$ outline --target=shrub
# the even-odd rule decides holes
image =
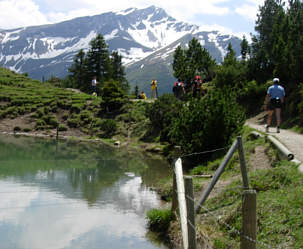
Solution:
[[[76,103],[77,104],[73,104],[71,107],[71,112],[74,113],[80,113],[82,109],[83,109],[85,105],[84,104]]]
[[[100,129],[104,132],[100,135],[103,137],[109,138],[113,136],[115,133],[117,129],[117,124],[115,120],[109,119],[105,119],[107,120],[103,120],[100,124]]]
[[[71,118],[67,120],[67,125],[71,128],[77,128],[79,125],[79,119],[73,118]]]
[[[15,126],[13,130],[14,132],[18,132],[22,130],[19,126]]]
[[[67,120],[69,115],[66,113],[65,112],[62,116],[63,121],[64,120]]]
[[[179,116],[173,120],[169,135],[172,142],[177,145],[181,146],[183,152],[188,153],[199,152],[224,147],[230,143],[235,135],[239,134],[243,126],[245,119],[244,111],[237,103],[235,97],[232,93],[224,92],[217,89],[209,92],[204,98],[198,99],[193,99],[183,106],[179,112]]]
[[[34,127],[38,130],[41,129],[45,129],[44,128],[46,125],[45,121],[41,119],[40,119],[36,121],[36,126]]]
[[[173,120],[177,117],[179,112],[182,107],[182,103],[184,103],[178,100],[171,94],[164,94],[152,104],[146,106],[146,115],[149,119],[151,122],[152,128],[155,133],[160,135],[160,140],[163,141],[167,141],[169,140],[169,136],[168,136]]]
[[[63,124],[59,124],[58,127],[58,131],[66,131],[69,129]]]
[[[30,132],[32,130],[29,128],[24,128],[23,131],[26,132]]]
[[[152,209],[147,212],[148,226],[151,231],[158,232],[162,234],[165,234],[167,231],[169,227],[170,222],[174,219],[174,216],[171,210],[166,209],[162,210],[156,209]]]
[[[101,105],[105,110],[114,111],[119,110],[123,105],[126,101],[125,95],[123,91],[118,85],[118,83],[112,80],[111,80],[107,82],[106,81],[102,89],[102,95],[103,103],[101,103]]]

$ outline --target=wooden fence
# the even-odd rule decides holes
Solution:
[[[183,176],[182,163],[181,157],[177,159],[174,164],[174,170],[172,212],[176,212],[177,207],[179,207],[179,211],[183,243],[183,249],[196,249],[196,239],[195,216],[199,211],[216,184],[229,161],[237,149],[239,154],[240,164],[244,190],[242,197],[242,231],[238,233],[241,237],[241,249],[255,249],[256,247],[257,226],[256,209],[256,190],[249,190],[249,183],[247,173],[245,158],[242,141],[242,137],[237,137],[222,161],[214,175],[210,183],[203,193],[200,200],[195,204],[193,189],[192,177],[187,176]]]

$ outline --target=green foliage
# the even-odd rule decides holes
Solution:
[[[211,57],[206,49],[202,47],[202,46],[196,38],[194,38],[189,42],[188,49],[183,50],[180,46],[175,50],[173,64],[174,76],[184,82],[189,88],[196,74],[201,75],[204,80],[211,80],[214,76],[214,68],[216,63]]]
[[[256,80],[260,85],[273,77],[279,77],[286,91],[286,97],[285,120],[288,120],[289,125],[293,125],[298,123],[302,123],[302,115],[298,118],[298,108],[301,101],[301,96],[297,93],[301,92],[299,86],[303,79],[302,62],[303,64],[303,1],[295,0],[288,1],[288,8],[285,7],[285,1],[279,0],[266,0],[260,8],[255,28],[257,34],[252,37],[252,41],[250,58],[248,62],[248,80]]]
[[[126,97],[123,90],[119,87],[117,82],[113,80],[110,80],[104,83],[104,87],[102,89],[102,97],[103,103],[102,101],[101,105],[106,111],[116,111],[120,109],[127,101]]]
[[[178,118],[174,119],[169,135],[174,144],[181,146],[183,152],[190,153],[213,149],[223,147],[230,143],[235,135],[239,134],[245,121],[245,116],[243,110],[237,103],[233,93],[224,92],[217,89],[209,92],[204,98],[198,99],[193,99],[187,104],[180,109]]]
[[[15,132],[20,132],[22,130],[19,126],[15,126],[13,130]]]
[[[122,57],[115,51],[110,54],[108,50],[108,46],[105,41],[102,35],[98,34],[95,38],[90,41],[90,46],[88,51],[86,54],[82,48],[75,57],[72,65],[68,70],[72,73],[67,78],[65,85],[70,85],[75,88],[77,88],[86,93],[91,93],[91,81],[94,76],[96,76],[99,83],[97,86],[97,92],[99,96],[100,90],[103,86],[105,81],[113,80],[117,82],[119,86],[124,92],[124,93],[128,92],[129,88],[128,82],[126,81],[125,74],[125,70],[122,64]]]
[[[106,119],[101,122],[99,126],[102,131],[101,137],[108,138],[112,137],[115,133],[117,129],[117,124],[115,120],[111,119]]]
[[[152,209],[147,212],[148,226],[151,231],[154,231],[164,235],[167,231],[169,227],[169,225],[172,220],[174,220],[174,216],[171,210],[166,210]]]
[[[58,127],[58,131],[66,131],[69,129],[63,124],[59,124]]]
[[[150,133],[160,135],[160,141],[170,141],[169,134],[174,119],[177,118],[179,112],[182,107],[183,103],[179,101],[171,94],[164,94],[159,98],[152,104],[146,106],[146,115],[149,119],[151,123],[151,129]]]

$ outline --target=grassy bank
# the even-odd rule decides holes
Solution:
[[[161,150],[161,146],[153,143],[144,143],[141,138],[145,135],[149,124],[145,114],[145,107],[148,103],[140,101],[132,101],[127,98],[123,99],[123,103],[122,107],[116,110],[108,110],[102,98],[83,93],[75,89],[69,89],[59,88],[50,83],[43,83],[39,81],[33,80],[23,75],[15,73],[0,67],[0,132],[23,133],[30,135],[37,135],[42,134],[46,136],[56,136],[58,131],[59,137],[67,137],[77,139],[101,140],[106,143],[112,144],[119,139],[120,144],[139,149],[153,151],[157,151]]]
[[[298,173],[297,166],[288,161],[280,161],[277,152],[262,138],[255,140],[250,140],[249,135],[251,129],[245,128],[243,135],[244,147],[248,170],[248,175],[251,188],[257,190],[257,224],[258,228],[257,237],[257,248],[303,248],[303,240],[301,235],[303,232],[303,197],[302,199],[303,188],[302,183],[303,175]],[[200,247],[208,245],[212,248],[240,248],[240,236],[242,221],[241,210],[243,186],[241,176],[238,153],[236,153],[226,168],[216,186],[196,217],[196,227],[198,243]],[[191,175],[211,174],[213,175],[218,167],[223,157],[198,166],[187,173]],[[178,221],[172,221],[168,230],[170,238],[177,246],[182,244],[180,229],[180,225]],[[194,185],[195,199],[198,200],[211,179],[194,177]],[[171,179],[162,185],[162,191],[167,196],[171,191],[172,181]]]

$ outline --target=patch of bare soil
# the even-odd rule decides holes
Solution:
[[[31,117],[32,113],[31,114],[27,114],[22,116],[19,116],[13,119],[7,118],[0,120],[0,132],[3,133],[9,134],[14,133],[14,128],[16,127],[20,127],[21,131],[16,132],[16,134],[22,134],[30,136],[48,136],[52,137],[56,136],[57,132],[57,130],[56,129],[44,130],[35,130],[35,123]],[[69,128],[67,131],[61,131],[59,132],[59,136],[64,138],[69,137],[81,137],[87,135],[78,129]],[[29,132],[24,132],[24,128],[29,130]],[[59,120],[63,119],[59,116],[58,117],[57,116],[58,120]]]
[[[254,153],[251,157],[248,164],[249,170],[249,171],[253,171],[263,169],[267,169],[271,168],[271,162],[266,154],[266,148],[263,146],[257,146],[255,149]]]

